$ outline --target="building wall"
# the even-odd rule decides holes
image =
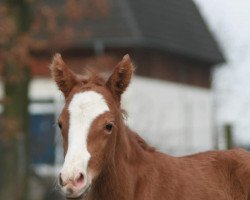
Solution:
[[[213,121],[213,102],[211,90],[163,81],[139,77],[136,77],[133,81],[130,87],[123,98],[123,104],[128,113],[128,124],[151,144],[161,150],[176,155],[182,155],[212,149],[214,148]]]

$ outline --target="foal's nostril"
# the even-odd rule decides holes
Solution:
[[[60,186],[64,186],[65,185],[62,179],[61,172],[59,175],[59,184]]]
[[[59,185],[62,187],[66,187],[67,191],[70,188],[72,189],[72,187],[81,188],[84,186],[85,177],[83,173],[79,173],[77,176],[76,175],[74,179],[69,179],[66,181],[63,180],[62,175],[60,172],[58,179]],[[69,193],[73,193],[69,191],[68,191]]]
[[[84,175],[81,173],[80,172],[78,176],[77,176],[75,180],[77,184],[81,185],[82,183],[83,185],[84,179]]]
[[[72,194],[74,192],[72,188],[67,188],[67,192],[70,194]]]

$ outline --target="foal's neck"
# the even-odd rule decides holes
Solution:
[[[119,132],[117,134],[115,150],[114,159],[109,161],[107,166],[103,170],[98,179],[96,183],[95,191],[93,192],[96,197],[103,200],[107,199],[111,200],[116,199],[124,200],[122,199],[133,199],[134,192],[134,188],[136,188],[138,178],[136,173],[136,166],[141,165],[146,161],[147,157],[147,150],[143,149],[143,145],[146,144],[139,136],[131,131],[122,123],[119,128]]]
[[[148,161],[149,157],[150,157],[151,153],[155,151],[155,149],[147,144],[144,139],[142,139],[139,135],[132,131],[123,123],[122,122],[120,129],[119,128],[120,132],[117,134],[116,149],[116,157],[118,164],[122,160],[124,161],[125,165],[129,165],[131,168],[136,161],[136,165],[137,164],[141,162]]]

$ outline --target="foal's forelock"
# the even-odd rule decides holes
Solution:
[[[110,110],[103,96],[99,93],[92,91],[87,91],[85,92],[78,93],[73,96],[68,108],[69,116],[68,144],[67,154],[66,155],[64,164],[61,173],[64,179],[73,179],[79,173],[87,174],[87,170],[88,162],[91,156],[87,148],[87,137],[91,126],[94,120],[100,115]]]

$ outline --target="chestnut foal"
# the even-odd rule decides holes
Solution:
[[[60,55],[56,53],[51,66],[52,76],[65,98],[65,105],[59,118],[58,123],[61,130],[64,144],[65,161],[59,177],[59,184],[65,196],[69,198],[96,200],[218,200],[250,200],[250,154],[241,149],[226,151],[212,151],[184,157],[174,157],[158,152],[151,147],[139,136],[128,128],[124,123],[123,112],[120,106],[121,96],[129,84],[134,70],[130,59],[127,54],[115,68],[112,74],[106,82],[99,76],[94,74],[87,79],[76,75],[66,66]]]

